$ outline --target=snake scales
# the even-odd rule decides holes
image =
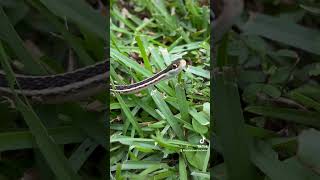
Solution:
[[[15,91],[19,94],[23,94],[31,100],[36,102],[53,104],[81,99],[106,91],[108,87],[109,69],[108,60],[106,60],[96,64],[69,72],[55,75],[41,76],[30,76],[15,74],[20,88]],[[242,0],[222,0],[220,1],[215,1],[211,7],[215,6],[217,2],[223,3],[223,9],[219,16],[213,21],[212,26],[214,41],[216,42],[220,40],[224,33],[228,31],[234,23],[236,18],[242,12],[243,6]],[[8,96],[12,95],[11,89],[9,87],[4,73],[0,71],[0,96]]]

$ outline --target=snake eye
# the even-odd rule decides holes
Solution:
[[[173,67],[176,68],[179,66],[177,64],[173,64]]]

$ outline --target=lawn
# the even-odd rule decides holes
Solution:
[[[116,179],[206,179],[210,177],[208,169],[210,153],[209,148],[210,139],[209,135],[210,119],[210,33],[209,29],[210,13],[208,2],[204,0],[200,3],[193,1],[167,1],[161,0],[155,1],[138,0],[134,1],[111,1],[110,14],[110,70],[111,84],[129,84],[140,81],[167,67],[172,61],[181,58],[187,61],[188,67],[178,75],[155,85],[138,93],[130,95],[114,93],[110,95],[110,177]]]

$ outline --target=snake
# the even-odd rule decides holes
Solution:
[[[170,65],[161,71],[148,78],[143,80],[139,82],[128,85],[115,85],[115,88],[113,89],[109,89],[113,92],[117,92],[123,94],[129,94],[138,92],[151,86],[163,80],[173,77],[183,70],[186,66],[187,62],[183,59],[179,59],[174,61],[170,64]]]
[[[109,71],[108,60],[100,62],[93,65],[82,68],[69,72],[53,75],[39,76],[15,74],[19,88],[17,87],[13,90],[19,95],[23,95],[35,103],[50,104],[57,104],[70,101],[79,100],[86,98],[107,90],[107,84],[109,77]],[[113,92],[124,94],[128,94],[137,92],[149,87],[163,80],[167,79],[176,75],[184,69],[186,65],[186,61],[182,59],[179,59],[172,62],[171,64],[161,71],[142,81],[128,85],[116,85],[110,89]],[[4,72],[0,70],[0,95],[6,97],[10,97],[13,93],[9,86]]]
[[[106,92],[108,87],[109,71],[108,59],[105,60],[92,65],[64,73],[52,75],[38,76],[15,74],[19,88],[15,87],[15,92],[19,95],[23,95],[33,102],[47,104],[54,104],[83,99],[97,94],[102,92]],[[114,89],[110,89],[112,92],[126,94],[135,93],[151,86],[165,79],[172,77],[182,70],[186,65],[186,61],[181,59],[175,61],[163,70],[146,79],[139,82],[128,85],[115,85]],[[214,41],[215,42],[219,41],[224,34],[228,31],[235,22],[235,19],[241,14],[243,7],[243,0],[222,0],[223,6],[222,13],[213,21],[212,26]],[[9,88],[5,73],[0,70],[0,96],[5,97],[10,97],[13,93],[11,89]]]

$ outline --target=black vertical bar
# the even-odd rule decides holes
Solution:
[[[109,176],[110,168],[110,125],[109,117],[110,107],[110,86],[109,88],[110,80],[110,75],[111,74],[107,73],[109,77],[107,79],[107,87],[106,94],[107,92],[106,99],[106,106],[107,104],[106,112],[106,116],[105,114],[106,119],[105,123],[107,140],[106,143],[106,173],[107,171],[106,177],[107,175],[106,179],[109,179],[110,175]],[[110,69],[109,65],[110,67],[110,2],[111,1],[107,0],[106,7],[106,19],[107,23],[106,24],[106,38],[105,55],[105,59],[107,59],[107,71],[108,73]]]
[[[213,109],[212,107],[213,103],[212,92],[214,87],[213,80],[213,72],[215,61],[214,39],[213,30],[213,26],[212,26],[215,16],[214,6],[215,2],[212,0],[210,2],[210,25],[208,26],[211,28],[207,30],[210,30],[210,52],[211,50],[210,57],[210,99],[210,106],[211,104],[210,113],[210,159],[209,161],[210,167],[212,167],[214,163],[213,152],[214,154],[213,148],[214,150],[214,142],[213,123],[214,125],[213,118],[214,114],[213,113]],[[213,168],[210,168],[210,179],[213,179],[213,174],[212,170]]]

